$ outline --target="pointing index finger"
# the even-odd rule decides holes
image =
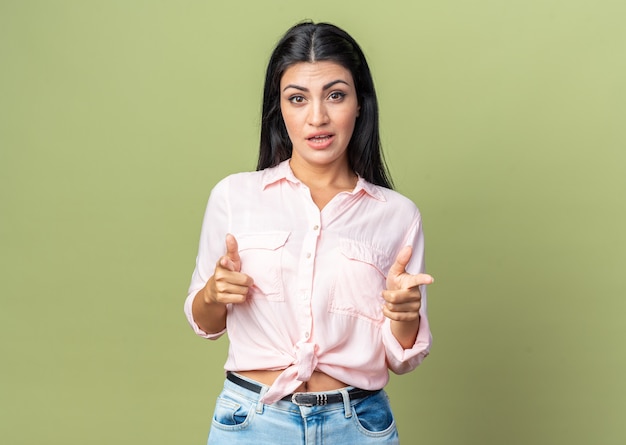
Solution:
[[[228,233],[225,240],[226,248],[226,256],[232,263],[234,267],[234,271],[241,271],[241,261],[238,250],[238,243],[236,239],[232,234]]]

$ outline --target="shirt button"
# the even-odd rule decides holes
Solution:
[[[306,256],[307,260],[308,259],[311,257],[311,253],[307,253]]]
[[[304,335],[304,336],[307,340],[309,338],[310,334],[309,332],[305,332]]]
[[[317,226],[316,224],[313,228],[314,231],[317,231],[319,228],[318,224]]]

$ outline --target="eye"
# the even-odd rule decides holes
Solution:
[[[330,94],[328,97],[331,101],[340,101],[347,95],[343,92],[339,91],[335,91],[331,93]]]
[[[305,100],[305,98],[303,96],[299,95],[295,95],[288,98],[289,102],[296,104],[300,104],[304,102]]]

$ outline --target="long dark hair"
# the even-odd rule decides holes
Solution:
[[[280,101],[280,82],[284,73],[291,65],[301,62],[330,61],[337,63],[350,71],[354,81],[360,109],[353,133],[348,146],[348,161],[352,170],[371,183],[389,188],[394,187],[382,154],[379,130],[378,105],[372,77],[364,55],[358,44],[348,33],[333,25],[325,23],[304,22],[291,27],[278,43],[271,56],[266,74],[263,100],[259,155],[257,170],[275,166],[292,156],[292,146],[281,114]]]

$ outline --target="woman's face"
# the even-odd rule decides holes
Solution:
[[[353,79],[349,70],[333,61],[303,62],[292,65],[283,74],[280,84],[280,99],[282,115],[290,139],[293,145],[292,162],[304,163],[311,167],[343,167],[348,165],[347,147],[352,135],[360,108]]]

